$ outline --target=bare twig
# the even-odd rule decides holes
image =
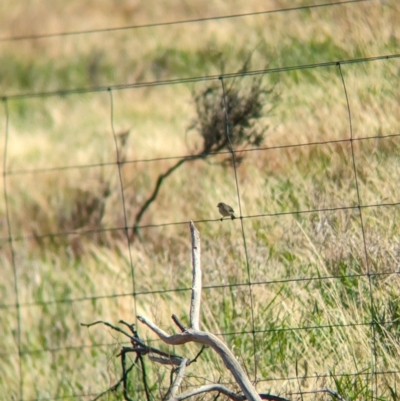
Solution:
[[[175,314],[171,314],[173,315],[171,317],[174,322],[179,328],[183,333],[186,329],[186,328],[183,324]]]
[[[140,363],[142,373],[142,377],[147,401],[150,401],[150,391],[147,380],[146,366],[145,365],[143,356],[139,354],[138,357],[138,359]]]
[[[183,358],[179,367],[178,370],[177,374],[173,383],[170,388],[166,398],[170,401],[174,398],[179,388],[184,377],[184,373],[189,361],[185,358]]]
[[[148,346],[142,341],[139,338],[136,331],[134,330],[134,326],[123,321],[119,321],[128,327],[134,334],[133,336],[117,326],[115,326],[108,322],[104,321],[97,321],[89,324],[81,323],[81,325],[85,327],[90,327],[99,324],[103,324],[123,334],[128,337],[131,341],[133,347],[123,347],[121,352],[134,352],[139,353],[143,355],[149,354],[149,358],[161,363],[166,364],[174,365],[178,366],[182,359],[182,357],[172,354],[164,352],[156,348]],[[157,360],[157,359],[154,354],[159,355],[161,360]]]
[[[147,401],[150,401],[151,395],[147,380],[146,370],[143,356],[148,355],[149,359],[155,362],[171,366],[181,366],[183,359],[188,363],[186,359],[176,355],[167,353],[152,347],[148,346],[140,340],[133,324],[120,320],[120,323],[123,324],[129,328],[133,335],[128,333],[119,327],[115,326],[108,322],[102,321],[98,321],[88,324],[81,323],[82,326],[89,327],[99,324],[103,324],[123,334],[129,338],[133,347],[123,347],[117,356],[121,356],[122,374],[121,379],[115,384],[97,396],[93,401],[97,400],[106,394],[112,391],[116,391],[120,384],[123,383],[123,389],[124,399],[127,401],[132,401],[128,394],[128,387],[127,376],[139,360],[141,368],[144,387]],[[136,353],[136,358],[134,363],[127,369],[125,364],[126,358],[126,354],[130,352]]]
[[[199,232],[195,227],[192,221],[190,223],[190,228],[192,243],[192,270],[193,274],[192,285],[192,292],[190,310],[190,326],[192,329],[199,330],[200,311],[201,293],[202,280],[201,261],[201,247]]]
[[[88,327],[88,328],[95,325],[99,324],[103,324],[121,333],[130,338],[131,338],[131,335],[120,328],[111,324],[111,323],[104,321],[103,321],[99,320],[101,321],[96,321],[88,324],[82,323],[81,322],[81,326]]]
[[[207,347],[208,349],[208,346],[203,345],[200,350],[197,354],[193,359],[189,361],[189,364],[195,363],[200,356]]]
[[[125,369],[125,372],[119,381],[112,386],[106,390],[97,395],[92,401],[96,401],[102,397],[104,395],[110,392],[112,392],[116,391],[121,383],[125,383],[126,377],[126,376],[133,368],[136,364],[134,363],[127,369]],[[126,398],[127,401],[130,401],[130,397]],[[124,392],[125,390],[125,385],[124,387]]]
[[[135,362],[127,371],[125,362],[126,360],[126,351],[123,350],[120,354],[121,358],[121,363],[123,372],[122,373],[122,377],[120,381],[122,380],[123,386],[123,391],[124,397],[126,401],[132,401],[128,394],[127,376],[129,372],[133,367],[136,363],[138,358],[136,358]]]
[[[142,206],[139,211],[136,215],[131,237],[129,238],[132,239],[139,234],[139,230],[138,226],[145,212],[151,204],[156,198],[163,182],[167,177],[171,174],[184,163],[187,161],[192,160],[192,158],[188,159],[185,158],[180,160],[174,165],[170,168],[164,173],[159,175],[155,186],[153,192],[150,196],[145,202]]]

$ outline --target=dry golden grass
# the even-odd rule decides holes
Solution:
[[[254,380],[256,359],[258,390],[283,395],[329,387],[349,400],[364,400],[372,395],[393,401],[399,376],[399,235],[398,204],[399,100],[398,59],[342,65],[350,107],[354,140],[351,145],[348,110],[341,77],[337,66],[266,74],[265,85],[275,87],[280,96],[272,114],[259,123],[269,127],[264,142],[266,149],[249,151],[237,171],[248,263],[246,259],[240,220],[218,222],[217,202],[228,202],[238,213],[237,190],[232,168],[218,165],[219,157],[186,163],[168,178],[142,221],[145,225],[202,220],[196,224],[202,239],[203,286],[202,328],[222,335]],[[110,93],[103,91],[86,94],[9,99],[7,170],[14,172],[6,177],[15,271],[12,263],[4,197],[0,201],[0,292],[2,300],[0,323],[4,329],[0,349],[0,392],[8,399],[19,398],[19,377],[15,272],[18,285],[23,398],[29,400],[76,395],[76,399],[90,399],[116,382],[120,374],[119,360],[115,356],[125,338],[102,326],[85,329],[79,325],[102,319],[116,324],[119,318],[134,323],[138,314],[149,316],[167,330],[174,330],[169,316],[173,313],[187,320],[190,283],[190,238],[187,224],[142,228],[143,241],[128,245],[123,232],[125,221],[111,122]],[[111,85],[221,73],[221,59],[226,72],[237,71],[252,51],[252,69],[305,64],[398,53],[400,6],[393,0],[262,15],[245,18],[19,42],[0,42],[2,95]],[[196,114],[191,94],[207,86],[206,82],[112,91],[114,129],[118,133],[131,129],[126,144],[118,147],[126,162],[121,168],[127,224],[131,227],[136,213],[151,192],[158,175],[174,164],[175,160],[143,161],[189,154],[200,145],[196,133],[186,132]],[[229,2],[171,2],[167,8],[137,1],[57,2],[2,2],[0,9],[1,37],[123,26],[314,4],[310,1]],[[208,381],[230,382],[232,378],[209,349],[196,364],[191,365],[185,387]],[[168,384],[169,370],[148,363],[149,378],[161,388]],[[131,394],[143,400],[139,372],[133,372]],[[190,345],[172,352],[193,357],[199,348]],[[138,326],[140,334],[162,348],[151,333]],[[361,226],[354,167],[357,173],[363,226]],[[6,125],[5,111],[0,111],[0,128]],[[236,78],[244,87],[250,82],[248,77]],[[290,146],[326,141],[338,141],[308,146]],[[21,172],[52,167],[52,171]],[[368,374],[379,371],[376,382]],[[4,128],[0,151],[4,155]]]

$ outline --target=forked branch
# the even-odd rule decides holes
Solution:
[[[211,333],[200,331],[199,326],[201,282],[200,253],[200,245],[199,234],[191,221],[190,226],[192,241],[192,264],[193,272],[192,293],[190,315],[190,327],[181,333],[169,335],[152,322],[144,317],[138,315],[138,320],[150,328],[165,343],[171,345],[179,345],[192,342],[210,346],[222,359],[225,365],[232,374],[243,392],[246,399],[250,401],[260,401],[261,399],[251,382],[237,360],[226,345],[221,340]]]

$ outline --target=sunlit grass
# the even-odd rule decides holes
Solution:
[[[152,318],[166,330],[176,330],[170,318],[173,312],[187,324],[191,276],[188,220],[206,220],[195,223],[201,234],[203,278],[202,328],[222,335],[262,391],[285,395],[328,387],[349,400],[364,400],[372,395],[388,401],[398,398],[399,360],[398,256],[400,251],[398,208],[399,98],[398,63],[396,59],[341,66],[349,101],[351,122],[340,70],[336,66],[267,74],[263,81],[280,95],[270,115],[260,122],[265,129],[264,150],[247,149],[237,172],[237,188],[233,168],[219,165],[219,155],[187,163],[168,178],[143,219],[141,233],[143,241],[127,244],[124,228],[133,224],[135,214],[153,189],[155,179],[177,160],[145,160],[194,154],[202,143],[197,133],[189,130],[196,112],[192,95],[205,88],[207,82],[45,97],[8,98],[7,194],[15,268],[11,254],[4,196],[0,201],[1,296],[0,323],[4,330],[0,348],[0,393],[17,400],[19,388],[17,321],[14,273],[18,283],[21,359],[24,400],[91,394],[87,400],[114,384],[120,377],[119,359],[115,357],[126,338],[104,326],[85,328],[79,324],[102,320],[116,324],[121,319],[135,323],[138,313]],[[2,95],[110,85],[238,71],[252,52],[251,69],[315,63],[398,52],[396,29],[400,22],[397,3],[388,1],[358,4],[176,26],[23,42],[2,43],[0,70]],[[259,10],[259,5],[215,3],[216,11],[200,0],[190,7],[153,7],[122,2],[117,13],[106,1],[99,4],[88,19],[88,7],[76,4],[76,13],[60,1],[47,8],[44,3],[27,15],[21,31],[3,19],[7,13],[22,16],[20,3],[0,13],[3,36],[152,22]],[[189,369],[188,386],[210,381],[231,382],[232,378],[210,349]],[[169,382],[169,369],[147,362],[149,380],[156,399]],[[216,205],[220,200],[231,204],[239,216],[237,189],[240,194],[243,230],[239,219],[220,222]],[[117,134],[130,130],[126,143],[116,142],[123,162],[119,176],[112,126]],[[132,372],[131,397],[143,398],[139,370]],[[4,106],[0,112],[0,152],[4,156],[6,117]],[[192,345],[168,351],[193,358],[199,347]],[[138,324],[139,335],[166,350],[151,333]],[[264,6],[274,8],[294,6],[293,2],[276,1]],[[40,24],[31,19],[36,12],[41,14]],[[237,78],[246,87],[249,77]],[[183,224],[157,227],[168,222]],[[54,168],[46,173],[33,170]],[[122,399],[120,394],[106,396]]]

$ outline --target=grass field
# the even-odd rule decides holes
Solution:
[[[0,327],[4,328],[0,348],[0,393],[10,400],[91,400],[118,381],[122,372],[117,355],[126,338],[104,326],[83,327],[79,324],[102,320],[117,324],[120,319],[137,324],[136,315],[146,315],[167,331],[177,331],[170,318],[172,312],[188,322],[191,278],[189,220],[195,221],[201,236],[203,279],[202,328],[222,336],[260,390],[295,400],[332,399],[327,393],[312,393],[327,387],[347,400],[397,400],[400,396],[400,284],[399,269],[400,241],[399,187],[400,115],[400,59],[395,57],[336,65],[331,62],[399,54],[400,6],[396,0],[362,2],[309,8],[324,2],[315,0],[291,1],[172,1],[157,7],[145,1],[45,1],[38,2],[3,1],[0,7],[0,122],[2,166],[0,213]],[[237,72],[250,59],[249,71],[268,69],[261,83],[274,91],[255,126],[265,134],[261,149],[246,149],[235,174],[231,164],[221,165],[222,155],[187,162],[168,177],[141,221],[141,241],[127,242],[124,227],[132,227],[136,213],[150,195],[157,179],[182,156],[198,152],[202,144],[199,133],[189,128],[197,116],[193,96],[216,82],[207,79],[169,85],[167,81]],[[189,366],[183,389],[215,381],[236,388],[219,358],[207,349],[196,363]],[[169,382],[170,368],[146,361],[153,399],[160,399]],[[97,32],[102,29],[300,7],[305,8],[225,19]],[[164,350],[193,359],[200,347],[193,345],[168,349],[139,323],[139,336]],[[243,219],[219,221],[217,202],[230,203],[239,216],[238,195]],[[145,399],[138,368],[130,374],[131,399]],[[227,87],[249,88],[254,78],[246,75],[223,79]],[[96,32],[18,40],[14,37],[89,30]],[[116,86],[155,81],[167,83],[122,89]],[[123,400],[122,391],[106,394],[102,399]],[[117,167],[116,142],[122,163]],[[311,68],[282,69],[303,64]]]

